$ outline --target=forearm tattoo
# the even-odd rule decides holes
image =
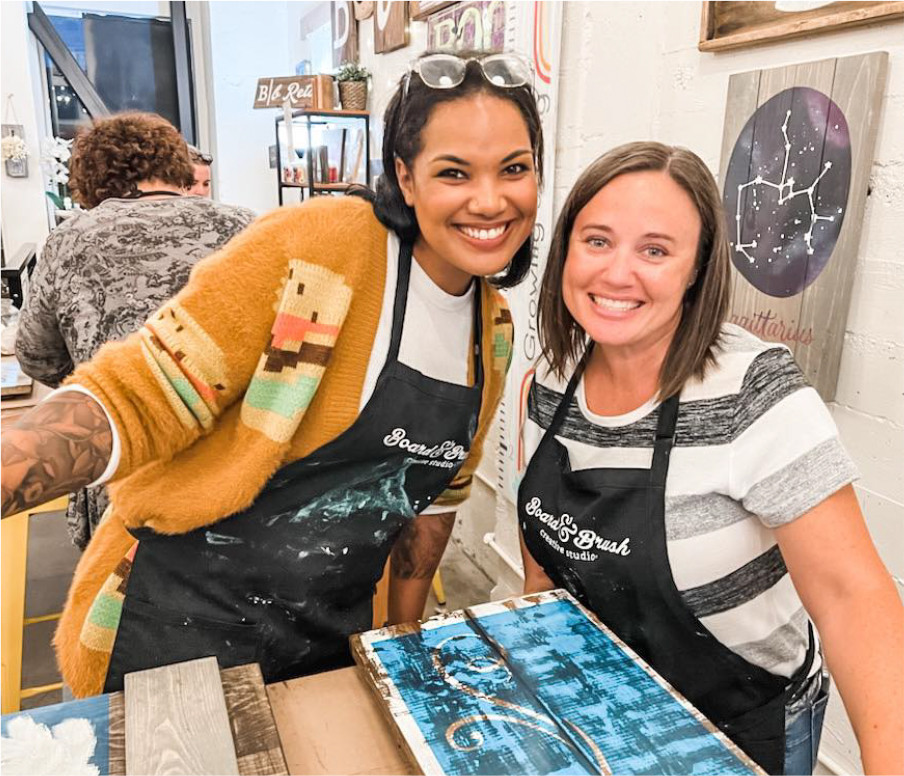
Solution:
[[[455,521],[455,513],[450,513],[423,515],[416,517],[403,529],[393,548],[391,559],[392,575],[402,579],[423,579],[432,577],[445,549]]]
[[[4,517],[30,508],[90,484],[104,472],[112,453],[112,433],[103,408],[89,396],[75,392],[64,392],[45,401],[27,413],[11,428],[5,429],[2,435],[2,513]]]

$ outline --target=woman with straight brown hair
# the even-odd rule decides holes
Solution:
[[[805,380],[786,346],[765,342],[725,321],[729,303],[729,249],[718,187],[701,159],[684,149],[646,142],[622,145],[596,160],[578,179],[557,222],[541,292],[540,329],[543,356],[530,391],[523,440],[529,460],[517,497],[527,593],[564,586],[769,773],[810,773],[814,767],[829,688],[827,666],[831,667],[856,730],[867,774],[904,772],[904,717],[902,713],[904,611],[893,584],[870,540],[851,483],[857,474],[824,403]]]

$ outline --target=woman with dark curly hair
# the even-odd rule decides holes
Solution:
[[[177,196],[194,184],[194,172],[186,141],[170,123],[156,114],[142,113],[127,113],[96,121],[91,130],[76,137],[70,162],[70,186],[75,200],[89,210],[109,198],[142,198],[146,196]]]
[[[70,186],[76,200],[89,210],[77,212],[52,232],[43,248],[20,319],[16,350],[22,369],[36,380],[55,387],[80,364],[91,359],[104,342],[122,339],[139,328],[148,316],[184,286],[195,263],[218,249],[255,218],[247,209],[215,203],[204,197],[181,195],[193,183],[193,169],[185,140],[171,124],[156,114],[128,113],[101,119],[75,140],[70,165]],[[108,502],[104,488],[82,488],[71,495],[68,512],[70,534],[75,544],[84,549]]]

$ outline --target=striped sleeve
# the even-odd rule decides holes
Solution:
[[[786,524],[802,515],[857,477],[857,470],[838,438],[838,432],[827,408],[815,390],[807,384],[789,351],[784,348],[773,348],[760,353],[747,370],[735,407],[730,455],[729,481],[730,495],[739,501],[766,526],[772,528]]]

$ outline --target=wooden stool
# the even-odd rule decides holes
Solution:
[[[66,509],[69,496],[64,496],[45,504],[11,516],[2,521],[2,680],[2,713],[5,714],[19,710],[22,699],[60,688],[62,683],[21,689],[22,647],[24,626],[40,622],[59,619],[61,612],[25,619],[25,610],[26,563],[28,538],[28,520],[30,515]]]

